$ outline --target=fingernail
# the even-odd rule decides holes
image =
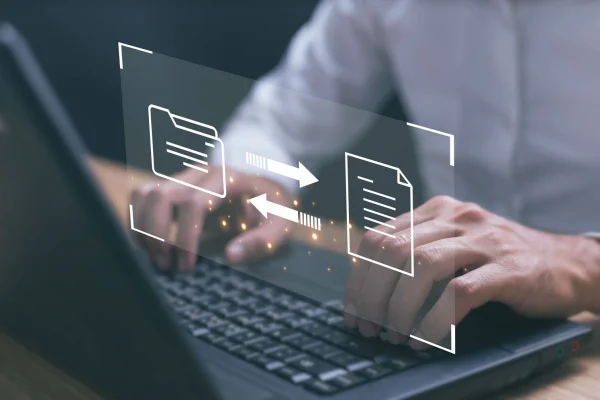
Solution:
[[[371,322],[363,320],[362,319],[359,323],[359,330],[363,336],[368,337],[372,337],[376,335],[375,327],[374,326]]]
[[[238,243],[236,243],[229,246],[226,251],[229,262],[234,263],[239,263],[245,260],[246,254],[244,246]]]
[[[353,304],[349,303],[347,303],[345,307],[344,321],[346,325],[353,328],[356,327],[357,321],[357,315],[356,317],[357,312],[356,308]]]

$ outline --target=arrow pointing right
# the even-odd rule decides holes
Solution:
[[[298,168],[282,163],[269,159],[267,161],[267,170],[299,181],[299,187],[304,187],[314,183],[318,182],[318,180],[302,163],[298,163]]]

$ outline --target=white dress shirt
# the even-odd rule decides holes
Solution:
[[[410,122],[453,134],[455,138],[455,188],[448,188],[435,169],[448,162],[448,147],[438,145],[426,135],[415,135],[421,171],[429,194],[454,193],[460,200],[476,202],[489,210],[531,226],[552,231],[575,233],[600,230],[600,4],[599,0],[327,0],[320,4],[311,20],[297,33],[280,65],[257,83],[249,96],[237,111],[224,132],[227,164],[244,168],[244,152],[250,151],[291,164],[305,159],[311,169],[347,148],[363,133],[366,124],[330,115],[298,97],[288,99],[276,95],[272,86],[279,86],[358,108],[375,111],[393,90],[400,92],[407,109]]]

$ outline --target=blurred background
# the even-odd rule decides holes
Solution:
[[[118,64],[117,42],[124,42],[170,56],[256,80],[275,66],[282,56],[292,36],[310,17],[319,0],[195,0],[109,1],[91,0],[23,1],[5,0],[0,3],[0,20],[10,21],[27,38],[74,121],[89,150],[96,155],[121,162],[125,162],[125,154],[120,79]],[[413,171],[405,171],[408,176],[419,176],[414,159],[414,147],[409,133],[386,132],[374,126],[357,146],[364,153],[369,154],[369,136],[377,135],[377,141],[387,143],[384,154],[378,149],[380,160],[410,159]],[[304,197],[315,203],[314,213],[330,218],[345,220],[345,208],[340,206],[344,193],[344,182],[340,179],[340,187],[320,192],[315,188],[304,192]],[[385,116],[407,121],[399,99],[393,98],[380,112]],[[343,174],[343,159],[337,159],[319,174]],[[415,204],[419,204],[422,194],[421,183],[412,181],[415,186]],[[330,194],[339,193],[341,198]]]

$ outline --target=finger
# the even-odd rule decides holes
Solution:
[[[411,221],[411,212],[406,213],[396,218],[394,218],[380,211],[369,208],[365,215],[368,219],[369,227],[373,227],[372,223],[380,223],[374,229],[366,232],[359,246],[357,253],[366,258],[373,259],[383,245],[382,242],[387,238],[386,234],[392,234],[395,232],[403,232],[404,237],[399,240],[411,241],[410,231]],[[346,287],[346,299],[345,304],[346,310],[345,321],[348,326],[355,327],[358,322],[356,314],[358,310],[356,301],[360,296],[363,283],[372,265],[367,260],[361,260],[354,264],[348,279]],[[437,201],[431,200],[413,211],[412,214],[414,228],[433,219],[442,205],[442,201]],[[397,265],[403,265],[403,262],[398,261]],[[388,218],[384,222],[381,220]]]
[[[447,196],[436,196],[415,209],[412,211],[413,219],[413,226],[429,221],[439,216],[442,212],[442,211],[456,202],[454,199]],[[411,212],[407,212],[395,218],[390,220],[388,224],[393,225],[395,229],[385,229],[387,228],[384,224],[380,228],[387,233],[391,233],[391,231],[399,231],[409,229],[411,224]],[[380,218],[379,214],[376,218]]]
[[[350,301],[359,305],[358,310],[360,317],[364,319],[359,322],[359,328],[364,335],[371,336],[379,333],[380,327],[383,323],[388,311],[388,305],[401,273],[373,263],[367,272],[358,298],[351,298]],[[385,237],[382,243],[375,260],[393,268],[402,269],[407,262],[411,260],[413,246],[419,246],[439,240],[455,236],[455,231],[453,226],[442,221],[434,220],[422,223],[414,228],[413,244],[411,241],[410,229],[395,233],[393,237]],[[410,263],[407,272],[412,269]],[[376,326],[371,326],[371,321]]]
[[[177,268],[181,271],[191,271],[195,265],[197,257],[199,240],[203,231],[206,215],[209,207],[216,209],[225,200],[200,191],[195,191],[181,203],[177,223],[177,232],[175,240]],[[222,177],[218,174],[210,174],[203,183],[203,187],[207,190],[215,190],[222,185]]]
[[[477,240],[469,237],[459,237],[457,238],[447,238],[423,245],[415,248],[415,268],[413,277],[402,277],[398,282],[388,306],[388,322],[392,330],[406,335],[410,333],[414,327],[414,322],[435,282],[451,278],[457,270],[465,266],[485,264],[489,257],[484,247],[479,245]]]
[[[154,236],[161,238],[166,241],[161,241],[149,236],[144,236],[144,242],[147,252],[154,261],[159,269],[164,270],[168,269],[171,264],[170,250],[172,246],[167,242],[172,220],[172,211],[173,207],[189,189],[172,182],[163,182],[162,184],[158,184],[147,194],[139,221],[140,229]]]
[[[225,254],[229,263],[235,264],[254,261],[264,258],[275,251],[286,241],[291,225],[287,220],[275,218],[271,223],[265,223],[258,225],[246,232],[233,239],[226,247]],[[288,232],[285,231],[288,227]]]
[[[472,310],[488,302],[497,300],[508,283],[506,276],[501,266],[497,264],[488,264],[459,277],[455,278],[449,283],[436,303],[423,319],[418,328],[414,331],[413,335],[436,344],[441,343],[450,331],[452,324],[457,325]],[[417,350],[425,349],[428,345],[411,338],[409,345]]]

